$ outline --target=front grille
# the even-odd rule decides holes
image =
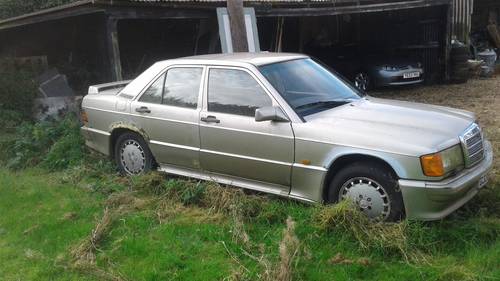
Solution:
[[[474,123],[474,124],[467,129],[460,137],[462,144],[464,152],[465,162],[465,166],[468,168],[473,166],[479,162],[484,158],[484,153],[483,140],[482,136],[481,131],[478,125]]]

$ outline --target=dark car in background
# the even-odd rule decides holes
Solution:
[[[418,84],[424,82],[424,69],[419,59],[396,52],[385,51],[373,52],[364,52],[353,46],[348,47],[310,47],[308,51],[315,54],[318,59],[324,62],[330,67],[353,83],[360,90],[365,91],[381,87],[400,86]]]

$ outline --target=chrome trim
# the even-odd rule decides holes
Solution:
[[[171,147],[188,150],[196,151],[200,151],[200,148],[189,146],[175,144],[171,143],[167,143],[158,141],[151,140],[150,143],[159,145],[164,146]]]
[[[288,166],[292,166],[293,164],[291,163],[279,161],[272,160],[254,157],[241,155],[229,153],[220,152],[211,150],[201,149],[200,152],[203,152],[213,154],[221,155],[231,157],[256,161],[259,161],[268,163],[281,165]]]
[[[104,131],[92,128],[86,127],[85,126],[80,128],[83,130],[84,130],[95,133],[101,134],[106,136],[110,136],[111,134],[111,133]]]
[[[207,128],[211,128],[225,130],[234,131],[238,132],[249,133],[259,135],[263,135],[267,136],[278,137],[286,139],[294,139],[294,137],[292,136],[287,136],[275,134],[266,133],[255,131],[245,130],[232,128],[215,125],[211,125],[200,123],[199,126],[202,127]],[[247,117],[250,118],[252,117]]]
[[[295,163],[294,162],[293,167],[299,168],[306,169],[316,170],[325,172],[329,170],[323,167],[317,166],[306,165],[297,163]]]
[[[83,109],[89,109],[103,112],[119,114],[130,116],[141,117],[158,120],[163,121],[178,123],[185,124],[194,125],[198,125],[198,123],[185,121],[176,120],[163,118],[147,116],[145,115],[132,114],[128,112],[123,112],[108,110],[100,109],[92,107],[86,107]],[[191,110],[195,110],[197,109],[193,109]]]
[[[477,164],[483,160],[485,156],[484,145],[484,141],[481,130],[477,123],[473,123],[465,130],[463,134],[459,136],[463,151],[464,155],[465,167],[469,168]],[[471,140],[475,142],[467,143]]]
[[[275,194],[275,195],[288,197],[289,193],[289,186],[284,186],[271,184],[240,178],[234,177],[203,171],[179,167],[177,166],[165,164],[161,164],[158,170],[166,173],[195,178],[202,180],[211,181],[221,184],[234,186],[258,191],[266,193]]]

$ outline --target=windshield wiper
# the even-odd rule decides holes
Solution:
[[[327,107],[332,108],[346,104],[351,102],[351,100],[330,100],[326,101],[318,101],[301,105],[295,108],[298,110],[313,107]]]

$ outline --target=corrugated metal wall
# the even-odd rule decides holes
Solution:
[[[471,28],[471,17],[473,12],[474,0],[453,0],[453,5],[452,10],[453,8],[452,19],[452,34],[456,36],[457,39],[465,43],[469,43],[469,35]]]

